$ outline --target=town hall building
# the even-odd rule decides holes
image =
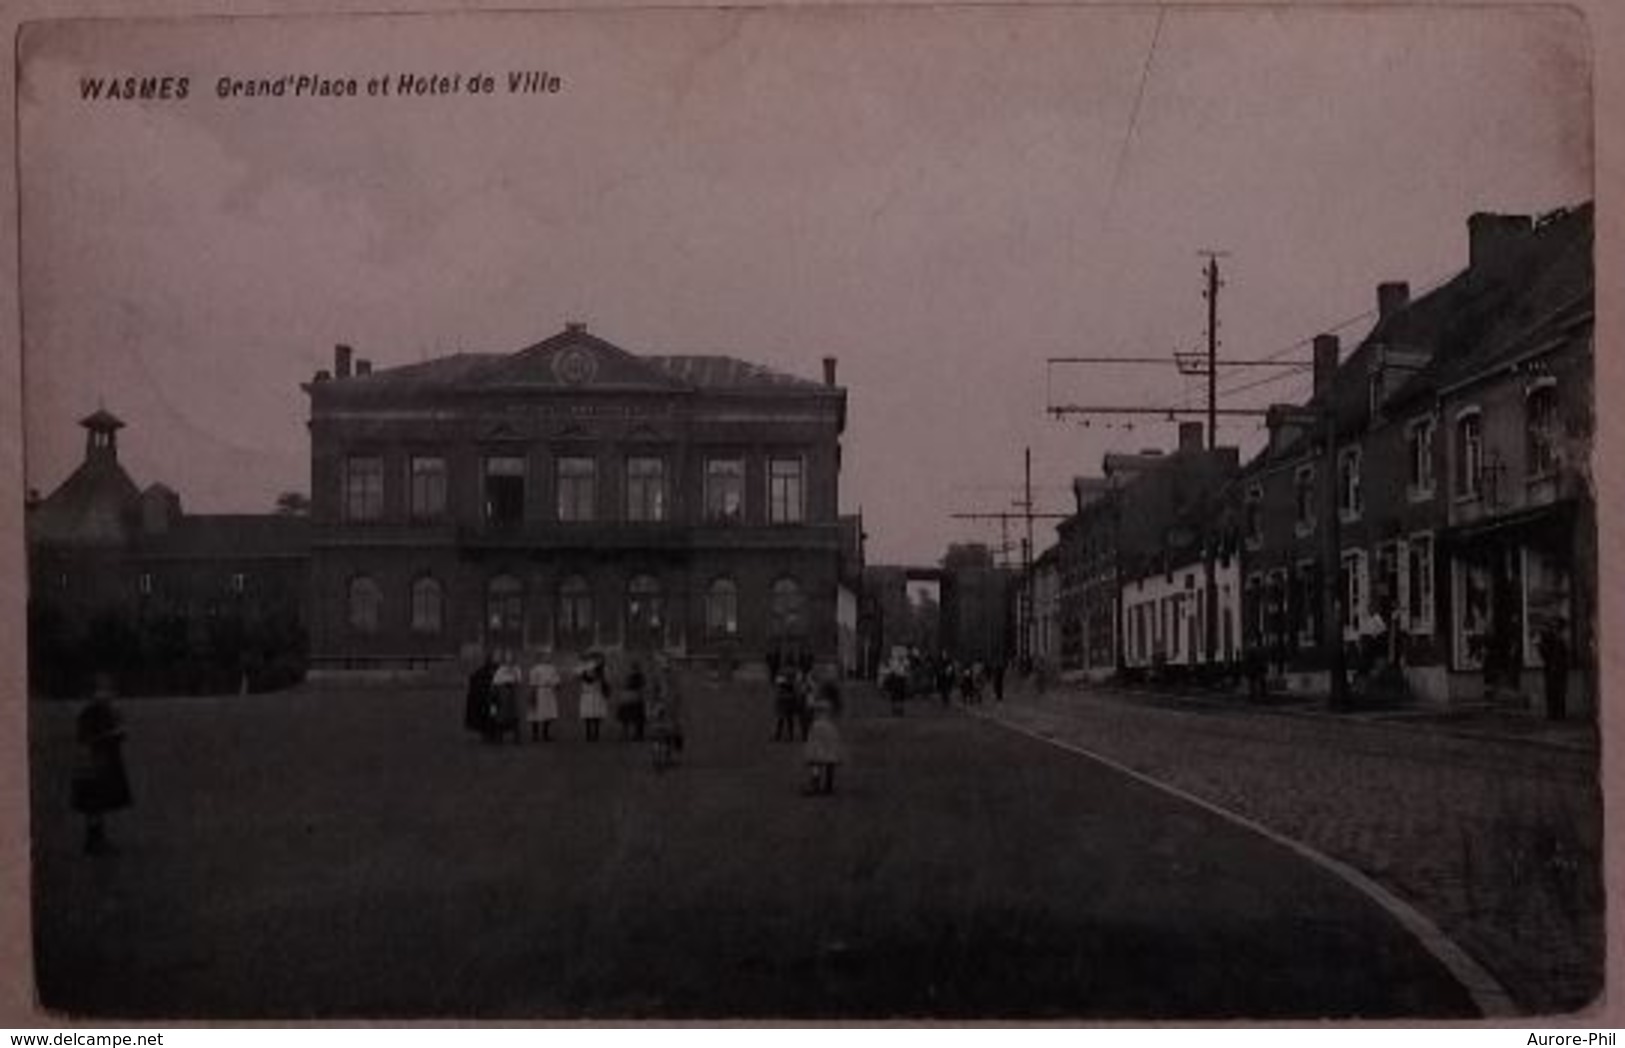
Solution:
[[[727,355],[634,355],[572,323],[555,336],[511,354],[461,354],[377,370],[340,345],[332,373],[319,372],[309,384],[311,450],[311,665],[314,672],[434,668],[497,651],[665,653],[687,660],[729,665],[761,662],[771,651],[835,662],[842,537],[837,494],[847,398],[827,357],[821,382],[783,374]]]

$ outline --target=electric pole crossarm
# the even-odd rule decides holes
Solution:
[[[1207,416],[1211,414],[1227,417],[1264,417],[1269,413],[1263,409],[1219,408],[1212,412],[1206,407],[1169,406],[1165,407],[1135,407],[1104,405],[1059,404],[1048,406],[1047,411],[1057,417],[1068,414],[1137,415],[1166,417],[1180,415]]]

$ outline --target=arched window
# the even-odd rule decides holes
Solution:
[[[375,581],[367,576],[357,576],[350,581],[348,590],[347,617],[351,629],[359,633],[371,634],[378,632],[383,600],[381,590]]]
[[[557,620],[560,643],[568,645],[592,642],[594,634],[594,613],[591,589],[585,579],[578,575],[572,575],[563,580],[558,590],[558,615]]]
[[[800,636],[806,632],[807,619],[806,612],[806,599],[799,585],[794,579],[786,577],[778,580],[772,586],[770,604],[771,628],[774,636]]]
[[[738,593],[736,584],[729,578],[719,578],[712,582],[706,593],[705,602],[705,623],[707,635],[715,637],[732,637],[738,634]]]
[[[1538,478],[1554,472],[1558,464],[1559,415],[1556,385],[1549,379],[1534,386],[1526,395],[1526,473],[1529,478]]]
[[[442,631],[443,615],[443,590],[441,584],[433,577],[425,576],[415,580],[411,587],[411,628],[413,632],[423,634],[438,634]]]
[[[627,590],[626,618],[628,642],[637,645],[659,645],[662,640],[665,617],[663,596],[659,580],[649,574],[639,574],[630,579]]]
[[[499,575],[489,581],[487,591],[487,633],[518,634],[523,628],[523,589],[519,580],[509,575]]]

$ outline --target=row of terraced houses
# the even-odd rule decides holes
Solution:
[[[1061,525],[1054,553],[1038,563],[1054,580],[1035,579],[1035,592],[1052,594],[1034,617],[1047,634],[1034,640],[1069,676],[1093,678],[1262,663],[1277,687],[1317,691],[1328,687],[1329,639],[1342,638],[1350,655],[1371,647],[1400,672],[1411,700],[1440,705],[1494,701],[1535,704],[1541,691],[1542,632],[1559,637],[1569,665],[1570,710],[1593,710],[1598,566],[1591,456],[1594,421],[1592,205],[1535,216],[1476,213],[1468,222],[1468,265],[1452,279],[1415,297],[1401,281],[1379,284],[1375,326],[1352,347],[1330,334],[1313,339],[1313,392],[1305,403],[1271,408],[1266,446],[1244,463],[1234,448],[1206,448],[1200,423],[1183,424],[1179,446],[1168,454],[1107,455],[1099,476],[1078,479],[1076,513]]]

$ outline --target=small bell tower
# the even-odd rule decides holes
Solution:
[[[117,463],[117,431],[126,425],[101,406],[96,412],[80,420],[79,424],[87,430],[85,460],[89,462]]]

